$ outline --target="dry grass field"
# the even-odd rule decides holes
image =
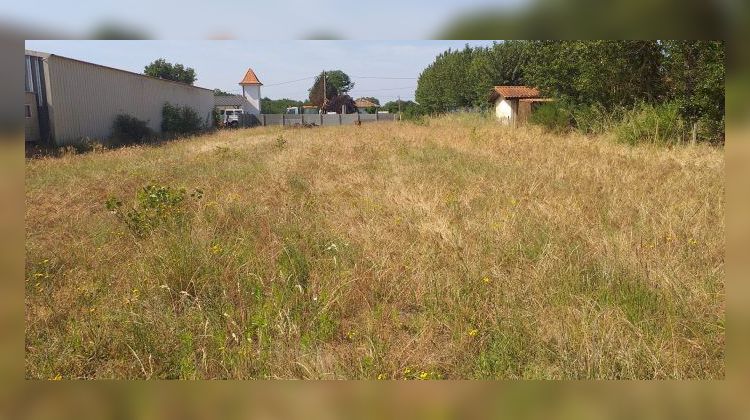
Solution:
[[[273,127],[228,131],[164,144],[26,161],[26,220],[25,371],[28,378],[301,378],[310,379],[591,378],[723,378],[725,374],[724,150],[705,146],[667,148],[619,145],[605,138],[551,135],[532,129],[509,130],[474,115],[428,119],[424,124],[396,123],[305,129]]]

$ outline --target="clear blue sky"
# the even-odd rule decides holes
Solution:
[[[305,99],[313,80],[270,86],[275,84],[314,76],[322,70],[341,69],[352,77],[356,87],[349,93],[354,97],[373,96],[386,103],[400,95],[402,99],[414,99],[414,91],[419,73],[432,62],[437,54],[450,48],[463,48],[467,41],[207,41],[122,41],[41,40],[26,42],[26,48],[51,53],[136,72],[142,72],[145,65],[160,57],[192,67],[196,70],[198,78],[195,85],[203,87],[239,93],[239,83],[248,67],[252,67],[263,84],[261,94],[273,98]],[[468,41],[469,45],[488,45],[493,41]],[[393,77],[413,79],[372,79],[363,77]]]

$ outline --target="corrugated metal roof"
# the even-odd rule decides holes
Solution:
[[[25,55],[33,56],[37,57],[46,58],[47,58],[51,55],[48,53],[46,53],[33,50],[26,49],[25,51]]]
[[[147,122],[149,127],[158,132],[161,128],[163,106],[165,102],[193,109],[208,124],[212,124],[211,112],[214,107],[214,94],[212,90],[198,88],[182,83],[172,82],[84,62],[51,55],[47,61],[49,72],[46,72],[49,102],[54,111],[50,114],[51,131],[56,145],[60,146],[79,142],[81,138],[106,139],[112,134],[112,124],[118,114],[127,114]]]
[[[139,76],[142,77],[161,81],[167,83],[173,83],[192,88],[212,91],[213,90],[185,83],[154,77],[140,73],[130,71],[107,66],[82,60],[54,54],[30,50],[25,50],[25,54],[28,55],[40,57],[47,59],[51,57],[57,57],[63,59],[81,63],[103,68],[117,71]]]
[[[252,68],[248,68],[248,69],[242,81],[238,84],[243,85],[262,85],[262,84],[258,79]]]
[[[240,95],[215,95],[214,100],[215,106],[240,106],[249,104],[248,100],[244,96]]]

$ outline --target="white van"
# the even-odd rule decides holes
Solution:
[[[220,121],[225,125],[231,127],[235,127],[239,125],[239,116],[245,112],[241,109],[237,108],[238,109],[232,109],[220,110]]]

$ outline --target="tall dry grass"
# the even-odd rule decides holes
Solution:
[[[308,129],[261,128],[226,132],[166,144],[27,161],[26,183],[26,376],[32,378],[366,378],[370,379],[499,378],[723,378],[725,373],[724,151],[706,146],[672,148],[622,146],[604,138],[547,135],[532,129],[509,130],[481,118],[458,116],[427,120],[423,125],[400,123]],[[144,236],[137,236],[103,206],[110,196],[122,200],[124,209],[135,205],[136,192],[149,184],[204,191],[203,198],[183,201],[181,223],[165,223]]]

